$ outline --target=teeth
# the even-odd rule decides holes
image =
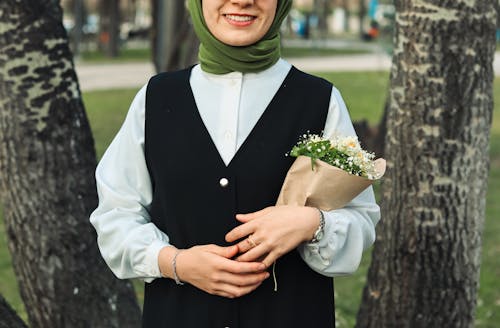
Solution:
[[[229,14],[225,16],[231,20],[232,20],[240,22],[245,22],[253,20],[255,18],[252,16],[248,16],[230,15]]]

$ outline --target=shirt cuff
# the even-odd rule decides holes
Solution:
[[[145,275],[144,281],[149,283],[153,281],[154,279],[162,277],[161,272],[159,268],[158,258],[160,250],[165,247],[171,245],[163,240],[155,239],[148,247],[146,250],[144,265],[144,277]]]
[[[330,267],[335,256],[343,247],[346,241],[350,224],[349,220],[346,218],[333,211],[328,212],[324,211],[325,220],[324,235],[322,239],[315,243],[307,243],[303,244],[303,253],[306,259],[314,263],[315,262],[321,267]]]

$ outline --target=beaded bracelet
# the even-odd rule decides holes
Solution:
[[[179,277],[178,277],[176,269],[176,261],[177,257],[180,253],[183,250],[177,250],[172,260],[172,266],[173,276],[176,284],[179,285],[184,285],[184,283],[180,281]]]

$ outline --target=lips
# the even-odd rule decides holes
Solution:
[[[226,13],[225,17],[230,20],[233,20],[239,22],[247,22],[255,19],[256,18],[255,16],[245,15],[227,14]]]
[[[227,22],[228,22],[232,25],[241,27],[250,25],[254,22],[257,17],[252,15],[240,14],[225,14],[223,15]]]

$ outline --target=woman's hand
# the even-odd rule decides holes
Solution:
[[[230,259],[238,254],[239,251],[236,245],[225,247],[214,245],[203,245],[181,250],[176,259],[176,272],[180,280],[188,283],[208,293],[225,297],[232,298],[240,297],[256,289],[265,279],[269,277],[269,273],[265,271],[266,267],[263,263],[250,261],[244,262],[240,262]],[[168,277],[173,277],[172,266],[172,259],[177,250],[172,247],[166,247],[160,251],[159,260],[161,272]]]
[[[236,260],[246,262],[257,261],[261,261],[268,267],[280,257],[297,247],[301,243],[311,240],[319,225],[320,215],[316,208],[301,206],[273,206],[253,213],[245,214],[239,214],[235,217],[243,224],[235,228],[226,235],[226,241],[233,242],[241,238],[245,238],[237,244],[240,254]]]

